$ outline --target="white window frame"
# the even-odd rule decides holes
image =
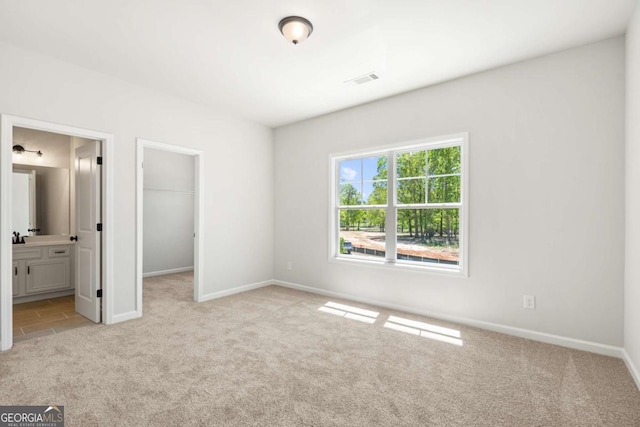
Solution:
[[[411,141],[371,149],[338,153],[329,155],[329,261],[359,265],[397,269],[422,271],[450,276],[468,277],[468,232],[469,205],[468,198],[469,180],[468,151],[469,136],[467,132]],[[430,204],[428,208],[447,207],[459,208],[459,265],[419,263],[397,259],[397,213],[399,208],[426,208],[423,204],[415,205],[398,204],[396,197],[396,154],[407,151],[430,150],[459,145],[461,152],[460,203],[450,203]],[[339,253],[339,240],[340,226],[338,197],[340,190],[340,174],[339,165],[341,161],[380,155],[387,155],[387,205],[357,205],[352,209],[386,209],[386,223],[393,225],[385,227],[386,239],[386,258],[378,260],[372,260],[346,256]]]

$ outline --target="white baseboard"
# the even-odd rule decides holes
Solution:
[[[266,281],[258,282],[229,289],[208,294],[203,295],[198,302],[202,302],[224,297],[227,296],[259,288],[275,284],[275,280],[268,280]]]
[[[326,290],[302,285],[286,281],[274,280],[273,283],[281,286],[326,296],[346,299],[362,303],[434,318],[457,323],[527,339],[561,346],[624,359],[623,348],[565,337],[483,321],[424,310],[389,303],[377,300],[359,297],[354,295]]]
[[[114,324],[131,320],[143,317],[142,316],[139,312],[134,310],[129,312],[124,313],[115,315],[112,316],[111,321],[109,324]]]
[[[157,271],[153,272],[143,273],[143,278],[171,274],[173,274],[182,272],[193,271],[194,269],[193,265],[189,267],[183,267],[172,269]]]
[[[640,390],[640,372],[634,363],[630,356],[626,350],[627,349],[623,349],[623,358],[627,367],[639,390]]]

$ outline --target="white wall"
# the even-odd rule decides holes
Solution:
[[[280,280],[403,306],[419,311],[430,311],[617,346],[623,344],[624,187],[624,39],[616,38],[456,80],[277,129],[275,135],[275,277]],[[328,158],[329,154],[460,132],[470,132],[470,251],[468,279],[452,278],[421,272],[400,271],[328,262]],[[523,294],[537,296],[537,310],[523,310]],[[293,271],[287,271],[286,262],[293,261]]]
[[[144,274],[163,272],[194,267],[194,207],[195,161],[194,156],[154,149],[145,147],[144,151],[143,238],[143,270]]]
[[[191,147],[205,151],[205,210],[204,251],[205,263],[203,290],[206,294],[273,278],[271,251],[273,239],[273,154],[272,131],[265,127],[225,115],[197,105],[51,58],[1,43],[0,52],[0,112],[115,134],[114,163],[114,223],[104,225],[114,229],[114,315],[135,312],[135,176],[136,170],[135,137]],[[249,205],[261,208],[244,208]]]
[[[640,6],[637,6],[628,28],[626,43],[627,78],[626,105],[626,221],[625,304],[625,329],[624,338],[625,348],[636,369],[640,369],[640,264],[638,260],[640,256]],[[639,372],[636,370],[636,381],[640,381]]]

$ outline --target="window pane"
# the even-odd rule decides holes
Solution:
[[[387,205],[387,181],[377,181],[373,182],[363,182],[363,204],[368,205]]]
[[[362,165],[363,175],[362,179],[365,181],[386,180],[387,178],[387,160],[386,156],[376,156],[370,157],[362,158]]]
[[[424,177],[420,178],[416,178],[399,180],[397,184],[397,200],[399,204],[408,204],[425,203],[425,183],[426,179]]]
[[[342,184],[340,187],[340,206],[351,205],[357,205],[361,204],[362,198],[361,193],[359,189],[359,183],[355,184],[347,183],[349,184]]]
[[[352,160],[348,160],[340,161],[339,163],[340,183],[351,182],[357,182],[362,179],[361,174],[361,163],[360,159],[356,159]]]
[[[398,209],[397,252],[397,260],[402,261],[451,265],[459,265],[459,208],[451,209]]]
[[[397,164],[397,174],[398,178],[421,177],[426,177],[426,151],[418,151],[416,152],[411,152],[398,154],[396,158]]]
[[[428,203],[455,203],[460,202],[460,176],[446,176],[448,177],[428,178],[429,186]]]
[[[376,209],[362,210],[359,209],[355,210],[340,210],[340,229],[339,252],[341,256],[380,260],[385,258],[385,226],[386,214],[384,209]]]
[[[429,175],[459,174],[461,170],[461,149],[459,145],[454,147],[449,147],[430,150],[428,152],[428,169]]]
[[[387,177],[387,160],[386,156],[373,156],[347,160],[339,162],[340,184],[340,194],[339,202],[341,206],[381,204],[387,205],[387,195],[386,187]]]

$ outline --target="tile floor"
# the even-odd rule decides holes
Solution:
[[[94,323],[79,314],[75,310],[75,297],[73,295],[63,297],[18,304],[13,305],[13,328],[14,342],[18,342],[34,338],[53,334],[80,327],[94,325]]]

